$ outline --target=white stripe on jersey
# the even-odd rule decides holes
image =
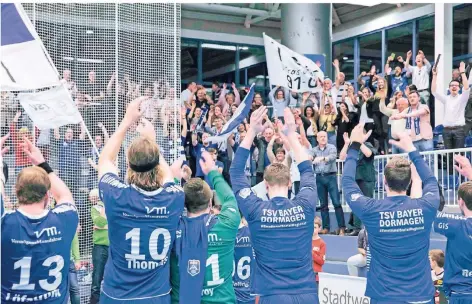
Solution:
[[[57,214],[58,213],[62,213],[66,212],[71,211],[77,212],[77,209],[75,205],[70,203],[64,203],[59,205],[53,209],[52,208],[52,212]]]

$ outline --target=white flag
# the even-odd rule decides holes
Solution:
[[[82,120],[80,113],[74,103],[67,89],[63,85],[46,90],[35,93],[22,93],[18,94],[18,98],[22,106],[27,114],[38,128],[41,130],[57,128],[58,127],[69,124],[79,124]]]
[[[46,51],[40,39],[26,13],[20,3],[2,3],[0,7],[1,14],[0,17],[2,31],[0,39],[0,89],[3,91],[15,91],[30,90],[60,85],[59,76],[53,64],[49,59]]]
[[[304,56],[297,53],[277,42],[275,40],[264,34],[264,41],[267,65],[270,83],[272,85],[285,87],[295,92],[314,92],[320,90],[320,84],[318,83],[318,79],[322,82],[324,79],[324,75],[319,66],[309,59]]]

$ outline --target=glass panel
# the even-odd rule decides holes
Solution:
[[[382,36],[381,32],[377,32],[366,36],[364,36],[359,39],[360,49],[360,71],[362,72],[364,71],[369,72],[372,66],[375,65],[376,71],[379,74],[382,70],[381,63],[382,57]]]
[[[434,24],[435,26],[434,20],[434,16],[432,16],[427,18],[419,20],[418,23],[418,49],[423,51],[427,59],[431,62],[435,61],[434,55],[435,57],[435,49],[434,44],[435,35]]]
[[[354,39],[353,39],[333,45],[333,60],[338,58],[340,65],[340,71],[345,74],[345,79],[347,80],[355,78],[354,73]]]
[[[193,41],[187,41],[183,40],[181,44],[181,74],[182,82],[185,83],[192,81],[197,81],[198,73],[198,43]]]
[[[408,24],[393,28],[386,31],[387,47],[387,52],[386,56],[390,56],[393,54],[395,54],[394,58],[396,59],[398,56],[402,56],[405,60],[406,54],[409,50],[412,50],[412,23],[408,23]],[[429,54],[424,54],[427,56]],[[434,56],[434,52],[432,55]],[[394,61],[394,65],[396,61]]]
[[[453,29],[453,55],[454,57],[467,54],[472,53],[472,43],[470,42],[472,34],[472,5],[469,4],[462,7],[454,10],[453,16],[454,20]]]
[[[227,45],[208,43],[202,43],[203,53],[203,80],[206,82],[210,82],[217,81],[221,83],[225,82],[230,83],[235,81],[235,62],[236,46],[232,45]]]

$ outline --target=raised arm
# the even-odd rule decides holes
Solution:
[[[24,152],[28,157],[33,165],[38,166],[44,169],[48,174],[51,183],[51,187],[50,191],[55,200],[57,205],[64,203],[69,203],[74,204],[73,196],[66,184],[58,177],[46,162],[40,150],[29,141],[29,139],[25,138],[23,143],[21,144]]]
[[[365,142],[370,135],[372,131],[367,132],[367,134],[364,134],[364,123],[360,123],[352,130],[350,140],[352,143],[348,150],[346,160],[344,166],[344,170],[342,178],[342,186],[346,201],[356,215],[362,219],[366,209],[376,201],[374,199],[364,196],[356,181],[356,175],[358,155],[362,144]]]
[[[239,105],[241,102],[241,97],[239,91],[236,86],[235,83],[232,83],[233,92],[235,96],[235,100],[234,103],[235,105]]]
[[[147,97],[139,97],[133,101],[129,104],[124,118],[118,128],[105,145],[101,153],[98,164],[98,175],[99,179],[107,173],[113,173],[117,174],[118,171],[115,165],[115,159],[119,152],[120,148],[125,136],[128,129],[135,123],[139,120],[142,114],[140,110],[140,106],[143,101],[147,99]]]
[[[382,98],[380,101],[379,105],[381,113],[389,117],[393,115],[394,111],[394,110],[387,107],[385,103],[385,98]]]
[[[464,92],[469,90],[469,82],[465,72],[465,64],[466,63],[462,62],[460,64],[459,70],[462,77],[462,85],[463,85],[462,89],[463,91],[462,95],[466,96],[462,99],[464,99],[467,101],[469,97],[469,92]]]
[[[226,182],[216,166],[209,152],[202,152],[202,158],[200,161],[200,165],[204,174],[211,180],[215,190],[218,198],[221,203],[222,207],[221,211],[219,215],[220,222],[226,226],[231,229],[237,230],[241,220],[235,195],[234,194],[230,186]]]
[[[271,164],[275,162],[276,160],[276,158],[274,154],[273,149],[274,142],[276,138],[276,135],[273,135],[271,139],[269,143],[268,142],[267,151],[267,155]]]
[[[412,68],[410,66],[409,62],[412,56],[412,52],[410,49],[407,53],[406,60],[405,58],[404,65],[405,69],[406,69],[411,72],[412,72]]]

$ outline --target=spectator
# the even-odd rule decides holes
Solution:
[[[348,107],[349,113],[352,113],[354,119],[353,121],[353,125],[356,125],[358,122],[358,118],[356,105],[358,104],[358,101],[355,95],[354,89],[353,85],[348,82],[345,82],[346,89],[344,90],[342,98],[342,101],[346,103]]]
[[[387,150],[386,149],[388,128],[387,121],[383,117],[387,117],[380,112],[380,100],[383,98],[387,98],[388,94],[388,85],[386,80],[382,77],[375,75],[377,82],[377,89],[374,88],[371,80],[369,83],[370,90],[375,93],[373,97],[369,99],[369,101],[367,104],[367,111],[374,121],[374,125],[373,136],[378,142],[378,149],[380,154],[386,154]]]
[[[201,155],[203,151],[207,151],[211,148],[217,149],[219,147],[215,144],[211,144],[207,140],[209,136],[210,138],[210,134],[204,132],[201,139],[201,144],[198,140],[198,138],[197,134],[193,133],[192,136],[192,143],[193,147],[192,150],[192,154],[196,161],[196,177],[204,178],[204,175],[201,169],[200,163]]]
[[[256,175],[256,184],[262,182],[265,168],[270,165],[270,160],[267,151],[267,147],[271,139],[274,135],[274,129],[271,127],[266,127],[262,134],[262,138],[256,137],[255,140],[256,147],[258,148],[258,157]],[[274,145],[275,152],[279,147],[279,145]]]
[[[220,87],[220,85],[218,81],[214,81],[212,84],[212,98],[211,98],[213,102],[211,103],[216,103],[219,99],[221,95],[222,91]]]
[[[341,102],[339,106],[338,113],[333,125],[337,126],[336,141],[336,146],[339,153],[344,145],[344,136],[343,138],[344,133],[350,133],[354,125],[353,126],[354,115],[349,112],[348,106],[346,102]]]
[[[328,139],[329,144],[336,146],[336,130],[334,124],[336,117],[336,112],[332,103],[332,98],[326,95],[323,95],[319,112],[318,130],[326,132]]]
[[[415,85],[420,96],[421,102],[429,106],[430,106],[429,99],[430,99],[429,86],[430,81],[429,74],[431,69],[431,65],[424,55],[423,51],[419,50],[415,61],[417,66],[410,66],[409,62],[412,56],[411,50],[407,52],[407,57],[404,63],[406,68],[412,75],[412,84]]]
[[[404,110],[400,113],[391,117],[394,120],[405,120],[405,129],[412,139],[413,143],[418,151],[421,152],[431,151],[434,149],[433,140],[432,141],[433,136],[432,127],[430,121],[430,111],[428,105],[420,103],[420,94],[416,91],[409,91],[409,97],[410,107]]]
[[[377,179],[377,173],[374,166],[374,158],[377,153],[375,149],[370,142],[365,142],[360,148],[358,160],[358,164],[356,174],[356,181],[364,196],[373,198],[375,190],[375,183]],[[351,216],[349,223],[354,227],[353,231],[348,235],[352,236],[357,236],[362,228],[362,223],[358,216],[352,211]],[[344,133],[344,140],[345,144],[340,154],[340,160],[345,160],[347,156],[347,152],[349,147],[350,141],[347,133]],[[370,135],[367,133],[367,137]]]
[[[78,190],[80,183],[79,177],[80,175],[80,164],[79,160],[83,149],[88,144],[85,138],[85,127],[83,121],[80,125],[81,131],[78,139],[74,139],[74,130],[70,127],[67,128],[62,139],[59,132],[59,128],[54,130],[54,138],[57,145],[59,145],[59,159],[58,163],[59,171],[59,175],[69,187],[74,195],[78,194]]]
[[[190,97],[192,97],[193,98],[196,91],[197,86],[195,82],[190,82],[189,84],[188,82],[187,88],[183,91],[181,93],[181,101],[183,106],[185,105],[189,108],[190,108],[190,104],[188,102]]]
[[[335,73],[336,77],[335,86],[332,87],[332,95],[334,99],[336,109],[338,109],[340,106],[343,100],[343,95],[345,95],[347,89],[345,85],[345,74],[342,72],[340,72],[339,64],[339,60],[335,59],[333,63],[333,65],[335,69]]]
[[[270,139],[267,149],[268,158],[269,158],[271,164],[276,163],[280,163],[285,165],[289,168],[290,168],[292,161],[290,156],[288,152],[282,147],[278,148],[275,152],[275,155],[273,149],[275,140],[282,140],[280,135],[281,134],[277,133]]]
[[[336,161],[337,151],[335,146],[327,143],[327,133],[323,131],[319,131],[317,136],[318,146],[314,147],[311,151],[313,158],[313,166],[316,177],[316,182],[318,195],[320,202],[320,207],[323,224],[323,228],[320,233],[323,234],[328,234],[330,231],[330,224],[328,200],[328,193],[334,207],[339,230],[338,235],[344,235],[345,227],[344,213],[341,204],[337,181],[337,172]]]
[[[241,99],[239,92],[236,87],[236,86],[233,82],[232,85],[233,92],[228,92],[227,88],[226,83],[224,83],[217,103],[215,104],[218,106],[222,109],[222,113],[226,116],[227,112],[230,111],[230,107],[234,105],[239,106]]]
[[[355,255],[350,257],[347,261],[347,265],[348,271],[350,276],[358,277],[360,268],[366,267],[366,253],[368,245],[368,234],[365,228],[363,228],[359,231],[358,238],[358,247],[357,249],[359,253]]]
[[[289,105],[290,99],[290,93],[288,88],[284,88],[279,86],[275,86],[269,93],[269,98],[271,102],[273,107],[273,111],[272,118],[277,118],[283,122],[284,120],[284,109]]]
[[[402,57],[400,56],[397,57],[398,62],[395,66],[393,72],[393,76],[391,73],[392,69],[389,64],[394,61],[394,58],[391,56],[387,58],[387,62],[385,66],[385,69],[387,77],[387,82],[389,86],[390,91],[387,98],[391,98],[392,92],[396,92],[398,91],[403,92],[408,85],[408,80],[406,76],[406,72],[404,72],[401,66],[404,61]]]
[[[105,207],[99,196],[98,189],[96,188],[90,191],[89,198],[92,206],[91,209],[91,217],[93,225],[93,240],[92,261],[93,267],[91,291],[90,304],[94,304],[99,303],[101,288],[101,284],[103,279],[105,267],[108,259],[109,242],[108,233],[108,226],[107,217],[105,211]]]
[[[444,105],[444,110],[443,121],[444,129],[443,133],[444,145],[446,149],[464,148],[465,142],[465,107],[466,107],[470,92],[468,80],[465,74],[465,63],[461,61],[459,69],[462,76],[463,89],[462,94],[459,94],[460,84],[457,80],[450,81],[449,86],[451,93],[450,95],[446,96],[441,92],[437,92],[437,68],[433,70],[432,91],[433,96]]]
[[[32,141],[31,133],[27,127],[23,125],[19,130],[17,125],[22,113],[21,111],[18,111],[10,125],[10,133],[12,140],[15,156],[15,176],[17,176],[22,169],[32,165],[28,157],[23,150],[22,145],[25,137]]]
[[[316,216],[314,220],[314,230],[312,238],[312,251],[313,265],[313,269],[315,273],[317,285],[319,284],[319,277],[318,273],[322,272],[322,266],[324,265],[326,257],[326,244],[323,239],[319,236],[319,232],[321,228],[322,224],[321,217]]]
[[[302,103],[301,109],[303,116],[304,117],[310,121],[310,125],[306,131],[306,136],[312,147],[316,146],[317,145],[316,136],[318,132],[318,127],[319,111],[317,110],[312,106],[308,106],[304,107]]]
[[[443,251],[439,249],[429,250],[429,258],[431,269],[432,280],[435,287],[436,288],[434,297],[435,303],[439,304],[440,300],[440,291],[438,287],[442,287],[443,283],[444,271],[444,264],[445,256]]]
[[[385,99],[381,99],[380,104],[380,111],[385,115],[390,118],[388,123],[390,124],[391,136],[394,139],[398,139],[397,134],[404,132],[406,127],[406,123],[404,118],[400,119],[392,119],[392,117],[401,113],[406,109],[407,109],[409,104],[407,98],[400,98],[395,101],[396,108],[394,109],[390,108],[385,105]],[[402,151],[394,145],[392,145],[392,154],[405,153]]]
[[[76,83],[71,79],[71,71],[67,69],[63,71],[63,77],[62,81],[65,85],[67,89],[72,96],[74,99],[76,95],[78,90],[77,89]]]

